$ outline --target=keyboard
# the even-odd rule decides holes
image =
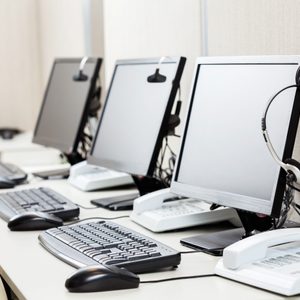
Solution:
[[[133,272],[141,273],[148,272],[163,268],[177,266],[180,262],[181,257],[180,253],[161,243],[125,227],[110,221],[100,221],[59,227],[47,230],[39,235],[39,240],[43,247],[58,258],[71,265],[78,268],[89,265],[101,264],[104,265],[115,265],[120,267],[124,267]]]
[[[0,193],[0,217],[6,221],[7,221],[14,216],[28,211],[38,211],[45,212],[53,214],[62,219],[67,220],[72,219],[79,216],[79,208],[73,203],[65,197],[51,189],[42,187],[40,188],[35,188],[18,191],[8,192],[4,193]]]
[[[27,178],[27,174],[22,170],[16,166],[12,164],[0,162],[0,177],[5,177],[17,183],[20,183],[26,180]]]

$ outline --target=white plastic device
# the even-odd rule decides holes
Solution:
[[[189,227],[206,224],[228,220],[236,225],[239,224],[238,217],[234,209],[221,207],[214,210],[210,210],[210,204],[203,201],[189,198],[184,199],[179,197],[175,194],[171,193],[169,188],[167,188],[144,195],[134,200],[133,211],[130,217],[133,221],[154,232],[160,232]]]
[[[128,173],[119,172],[105,168],[88,164],[85,160],[71,167],[70,171],[70,175],[68,179],[68,182],[75,187],[83,191],[89,191],[106,188],[125,185],[134,184],[132,177]]]
[[[260,233],[237,242],[224,249],[223,257],[216,266],[215,273],[221,276],[264,289],[288,296],[295,295],[300,293],[300,228],[290,228],[286,229],[281,229]]]

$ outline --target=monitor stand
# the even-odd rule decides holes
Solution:
[[[64,164],[58,165],[57,168],[48,168],[40,170],[35,170],[37,171],[32,172],[33,175],[44,179],[67,178],[69,177],[70,171],[70,165],[76,164],[77,163],[83,160],[82,156],[78,153],[77,152],[73,152],[69,154],[64,153],[60,153],[61,160],[65,160],[68,161]]]
[[[67,153],[62,154],[67,158],[67,161],[72,165],[76,164],[86,159],[84,158],[83,158],[81,154],[77,152],[73,152],[66,154]]]
[[[140,196],[142,196],[151,192],[165,188],[167,187],[159,180],[151,177],[138,176],[132,175],[133,179],[136,185],[138,190],[139,190]]]
[[[55,179],[68,178],[69,176],[69,172],[70,166],[67,164],[66,166],[62,165],[63,166],[56,169],[52,169],[46,170],[36,171],[32,173],[33,175],[41,178],[45,180],[50,179]]]
[[[244,211],[236,210],[242,223],[243,227],[239,228],[225,230],[213,233],[209,233],[191,237],[183,239],[180,242],[184,245],[197,250],[217,256],[222,256],[224,248],[234,243],[243,238],[245,238],[254,234],[257,232],[265,231],[271,228],[273,223],[273,218],[266,216],[248,212]]]
[[[116,211],[121,210],[133,210],[133,204],[134,200],[138,197],[146,194],[160,189],[165,188],[161,181],[153,178],[138,176],[132,176],[134,182],[138,191],[137,193],[136,189],[131,193],[111,197],[96,199],[92,200],[91,203],[97,206]],[[127,187],[133,187],[131,185]]]

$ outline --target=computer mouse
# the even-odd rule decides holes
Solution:
[[[20,133],[21,131],[19,129],[15,128],[0,128],[0,136],[4,139],[8,140],[13,138],[15,135]]]
[[[15,181],[14,183],[14,181],[7,178],[8,177],[0,176],[0,189],[12,188],[15,187],[16,183]]]
[[[88,266],[80,269],[74,274],[66,280],[65,285],[67,289],[71,292],[95,292],[116,290],[123,289],[127,289],[136,288],[139,286],[140,280],[138,276],[124,268],[120,268],[116,266],[100,265]]]
[[[39,230],[43,230],[55,227],[62,226],[63,224],[63,220],[57,217],[52,214],[42,212],[38,212],[34,211],[35,212],[25,212],[12,217],[8,222],[8,226],[11,231],[24,231]]]

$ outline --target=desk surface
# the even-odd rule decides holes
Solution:
[[[61,261],[46,251],[38,242],[38,232],[10,232],[4,221],[0,220],[0,234],[1,238],[0,257],[0,273],[20,299],[40,300],[67,299],[112,299],[162,299],[166,297],[174,299],[216,299],[257,299],[285,299],[280,296],[218,277],[191,279],[159,283],[141,284],[138,289],[86,294],[70,294],[64,286],[65,279],[75,272],[74,268]],[[150,280],[173,277],[213,273],[214,267],[219,258],[201,253],[194,253],[190,254],[182,254],[182,261],[177,270],[140,275],[141,280]],[[26,186],[18,187],[20,189],[36,186],[49,186],[71,199],[76,203],[88,206],[91,199],[110,194],[122,193],[121,189],[116,192],[109,191],[85,193],[78,191],[63,180],[54,180],[52,181],[39,181]],[[214,228],[208,227],[167,233],[155,234],[134,223],[129,219],[120,219],[115,221],[158,240],[180,251],[188,250],[179,244],[179,240],[183,237],[188,237]],[[81,209],[81,218],[96,216],[115,216],[129,214],[129,212],[112,212],[100,209],[88,210]]]
[[[20,299],[37,300],[57,299],[61,300],[94,299],[139,299],[162,299],[169,298],[173,300],[192,299],[220,299],[227,300],[238,299],[248,300],[288,299],[281,296],[219,277],[214,277],[182,280],[159,283],[140,284],[139,289],[83,294],[73,294],[68,292],[64,286],[65,279],[77,270],[48,253],[38,242],[39,231],[31,232],[11,232],[7,227],[7,223],[0,219],[0,234],[1,238],[0,251],[0,274]],[[204,274],[210,274],[214,272],[214,268],[219,258],[202,253],[194,253],[190,254],[182,254],[182,262],[176,270],[144,274],[140,275],[141,280],[152,280],[173,277],[186,276]],[[106,196],[124,193],[124,190],[109,191],[84,193],[69,185],[66,180],[59,180],[45,181],[35,179],[29,184],[20,186],[16,189],[21,189],[42,186],[48,186],[63,194],[74,202],[89,207],[89,200]],[[179,251],[189,250],[179,244],[180,239],[186,237],[217,229],[215,225],[174,232],[155,234],[136,224],[128,218],[115,220],[115,221],[164,243]],[[130,211],[116,212],[108,211],[100,208],[92,210],[81,209],[80,215],[81,219],[94,216],[99,217],[112,217],[130,214]],[[300,299],[299,297],[289,298],[290,299]]]

